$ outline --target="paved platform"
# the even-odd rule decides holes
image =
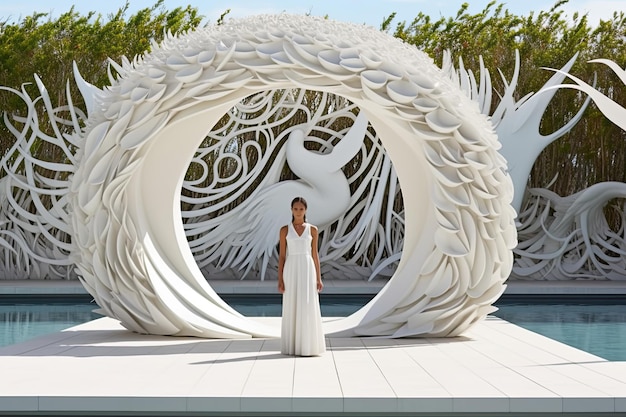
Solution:
[[[328,352],[320,357],[303,358],[280,355],[278,339],[221,340],[140,335],[125,330],[114,319],[102,318],[64,331],[0,349],[0,415],[189,416],[585,416],[626,416],[626,362],[610,362],[490,316],[460,337],[448,339],[327,338]],[[255,318],[279,325],[280,318]]]

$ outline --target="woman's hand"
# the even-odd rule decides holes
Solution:
[[[321,292],[323,290],[324,286],[324,285],[321,279],[318,279],[317,282],[317,288],[318,292]]]
[[[285,287],[284,282],[281,278],[278,282],[278,290],[282,295],[285,291]]]

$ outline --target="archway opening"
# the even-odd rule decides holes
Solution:
[[[320,233],[319,250],[323,278],[333,283],[324,294],[330,305],[324,308],[331,314],[359,308],[376,294],[394,273],[401,255],[404,232],[404,208],[400,186],[389,156],[371,124],[361,132],[350,135],[361,109],[348,99],[328,92],[293,88],[269,90],[248,96],[229,109],[211,129],[203,140],[189,165],[181,189],[181,210],[183,226],[192,253],[204,277],[217,292],[260,293],[266,295],[257,302],[267,304],[271,315],[276,313],[277,248],[278,228],[285,222],[278,212],[289,207],[280,198],[290,201],[293,193],[305,193],[318,182],[327,182],[336,189],[343,185],[350,193],[344,204],[321,191],[319,195],[323,201],[309,201],[323,213],[309,212],[311,222],[318,226]],[[289,136],[296,129],[306,130],[306,137],[298,156],[287,150]],[[306,159],[332,155],[332,160],[314,164],[305,170],[299,157]],[[342,173],[343,177],[325,177],[331,163]],[[351,297],[350,287],[356,288],[358,297]],[[341,287],[342,298],[338,301],[336,287]],[[258,224],[268,225],[276,223],[276,231]],[[243,310],[258,312],[258,308],[247,308]],[[282,195],[279,189],[288,189]]]

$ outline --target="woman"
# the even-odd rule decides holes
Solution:
[[[324,288],[321,278],[318,250],[318,230],[316,226],[306,223],[307,202],[303,197],[297,197],[291,202],[292,222],[280,229],[278,278],[278,289],[283,295],[281,337],[281,353],[289,355],[306,356],[316,356],[325,352],[325,342],[322,325],[318,293]]]

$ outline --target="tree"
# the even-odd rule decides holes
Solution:
[[[568,0],[558,0],[549,11],[532,12],[527,16],[516,16],[494,1],[490,2],[481,12],[472,15],[467,12],[469,5],[465,2],[454,17],[434,19],[420,12],[410,23],[403,21],[396,24],[395,36],[427,52],[441,66],[444,50],[449,50],[456,59],[461,58],[466,68],[478,73],[480,55],[493,74],[497,68],[510,80],[515,63],[515,50],[519,50],[522,59],[516,99],[538,90],[554,73],[547,68],[559,69],[578,51],[579,57],[571,72],[585,80],[591,81],[596,77],[601,91],[619,103],[626,102],[620,81],[604,66],[586,64],[590,59],[607,58],[619,63],[626,63],[626,19],[623,12],[615,12],[612,19],[600,22],[597,27],[590,27],[587,16],[576,13],[567,18],[563,9]],[[545,187],[553,178],[558,177],[551,189],[561,195],[570,195],[600,181],[626,181],[626,132],[611,124],[594,106],[590,106],[582,120],[567,136],[547,147],[537,160],[529,180],[531,187]],[[570,91],[561,91],[556,94],[542,120],[541,132],[545,134],[555,131],[572,117],[585,99],[584,95]],[[381,29],[389,32],[395,14],[383,21]],[[494,76],[494,88],[501,93],[504,89],[503,80]],[[498,103],[496,99],[492,105],[495,109]]]
[[[149,50],[151,39],[159,43],[168,32],[179,33],[195,29],[201,24],[202,18],[197,9],[190,6],[177,8],[169,11],[163,7],[164,0],[159,0],[151,7],[140,10],[131,16],[127,16],[129,3],[122,7],[115,13],[105,18],[92,12],[83,17],[72,8],[54,20],[44,13],[35,13],[16,23],[0,22],[0,85],[20,90],[23,86],[33,96],[38,96],[33,80],[33,74],[37,74],[48,88],[50,96],[55,106],[67,105],[66,87],[67,81],[73,79],[72,64],[76,62],[84,79],[100,88],[110,83],[107,73],[109,59],[118,62],[125,56],[131,58]],[[0,110],[9,115],[24,115],[25,110],[22,100],[14,94],[0,91]],[[2,124],[0,128],[0,157],[11,146],[13,139]],[[71,96],[74,103],[82,106],[82,96],[73,88]]]

